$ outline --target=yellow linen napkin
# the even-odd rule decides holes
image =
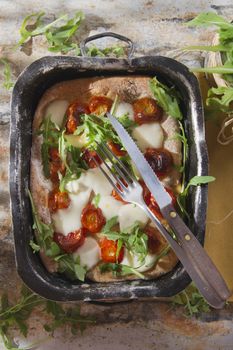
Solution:
[[[220,128],[216,123],[216,121],[209,119],[206,123],[206,137],[209,155],[209,174],[216,177],[216,181],[209,184],[208,203],[205,242],[205,248],[222,274],[229,288],[233,291],[233,142],[226,146],[222,146],[217,142],[217,138]],[[205,100],[208,87],[206,82],[202,77],[198,76],[204,100]],[[229,300],[233,302],[233,295]],[[219,116],[219,125],[220,123],[221,116]]]

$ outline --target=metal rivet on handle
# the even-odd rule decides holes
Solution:
[[[187,233],[184,237],[186,241],[190,241],[191,239],[190,235],[188,234]]]
[[[174,218],[177,216],[176,212],[175,211],[171,211],[170,214],[171,217]]]

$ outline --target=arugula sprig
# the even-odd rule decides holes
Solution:
[[[99,265],[99,270],[100,268],[101,273],[108,272],[108,271],[112,272],[114,276],[118,277],[119,276],[123,276],[133,274],[142,279],[145,279],[145,276],[137,270],[137,269],[127,265],[115,263],[103,263]]]
[[[76,335],[78,330],[82,332],[85,330],[87,325],[95,323],[95,319],[91,317],[86,317],[81,314],[81,309],[79,305],[73,306],[75,307],[64,308],[59,304],[53,301],[48,300],[46,303],[46,309],[47,314],[53,315],[53,321],[49,324],[44,324],[44,329],[48,332],[53,334],[56,329],[61,327],[65,325],[65,327],[69,327],[73,335]]]
[[[189,217],[189,215],[186,210],[186,201],[189,190],[191,186],[195,186],[195,187],[200,185],[209,183],[215,181],[215,177],[211,176],[194,176],[194,177],[190,179],[188,183],[183,190],[177,197],[177,202],[179,206],[182,213]]]
[[[100,49],[98,48],[94,45],[93,45],[89,47],[87,51],[87,56],[94,57],[98,56],[99,57],[113,56],[116,57],[124,56],[125,52],[123,47],[118,45],[107,47],[103,49]]]
[[[12,74],[11,67],[9,62],[6,58],[2,58],[0,61],[4,66],[3,74],[4,78],[2,85],[5,89],[9,90],[14,86],[14,82],[12,80]]]
[[[233,83],[233,53],[232,49],[233,41],[233,24],[227,21],[222,17],[214,13],[209,12],[200,14],[195,18],[186,24],[189,26],[202,26],[206,27],[211,26],[218,26],[217,32],[219,37],[219,45],[207,46],[190,46],[185,48],[185,50],[192,50],[211,51],[216,52],[218,51],[222,53],[222,57],[224,62],[222,66],[213,67],[197,68],[190,69],[195,72],[201,72],[221,74],[228,82]]]
[[[50,147],[58,147],[59,138],[61,134],[61,131],[59,127],[52,122],[51,117],[52,116],[48,116],[43,119],[39,129],[38,134],[43,136],[43,142],[41,146],[41,154],[43,169],[44,174],[47,179],[50,175],[49,152]]]
[[[117,217],[114,217],[108,221],[104,227],[101,234],[110,240],[116,241],[117,239],[119,247],[118,252],[123,244],[132,254],[136,254],[139,258],[139,262],[142,263],[145,261],[146,256],[148,253],[148,237],[143,231],[140,227],[139,223],[137,222],[128,228],[120,232],[112,231],[112,227],[117,223]]]
[[[93,317],[88,317],[81,314],[80,306],[75,306],[67,308],[56,302],[46,300],[38,295],[35,294],[23,285],[20,294],[19,298],[14,304],[10,302],[7,294],[6,293],[2,295],[0,305],[0,336],[6,349],[11,350],[24,350],[31,349],[47,340],[45,339],[40,340],[35,343],[20,349],[11,339],[11,329],[18,329],[21,334],[26,337],[28,334],[28,321],[32,312],[39,308],[41,313],[45,313],[51,316],[51,322],[44,325],[45,332],[46,331],[53,334],[56,329],[64,326],[69,328],[72,334],[76,334],[78,330],[83,331],[88,324],[96,323]]]
[[[159,106],[169,115],[176,119],[181,120],[182,120],[183,116],[179,105],[179,98],[176,92],[175,91],[174,87],[169,87],[165,85],[158,81],[159,80],[155,77],[152,79],[150,79],[149,84],[150,89]]]
[[[33,219],[34,222],[33,227],[37,232],[37,242],[32,241],[31,239],[30,244],[34,252],[39,252],[37,251],[43,250],[46,255],[46,256],[53,257],[57,255],[61,252],[59,247],[53,240],[53,235],[54,231],[52,226],[50,223],[50,225],[43,223],[39,216],[37,211],[31,194],[29,190],[28,193],[31,204]]]
[[[75,259],[72,255],[68,254],[62,254],[55,257],[54,258],[54,259],[59,265],[58,269],[60,273],[64,273],[69,278],[72,280],[77,280],[77,279],[83,282],[85,279],[85,277],[87,270],[85,267],[80,264],[80,258],[78,257]]]
[[[172,298],[172,302],[174,306],[176,305],[180,305],[184,306],[186,316],[191,317],[195,315],[197,315],[204,312],[205,313],[209,312],[211,309],[207,302],[205,300],[196,287],[193,282],[186,288],[186,289],[173,297]]]
[[[48,50],[55,52],[61,52],[66,53],[72,50],[76,50],[76,54],[80,53],[78,45],[71,40],[77,31],[80,25],[84,18],[84,14],[80,11],[75,14],[73,18],[69,19],[67,14],[61,16],[55,20],[45,25],[44,15],[45,17],[45,12],[34,13],[25,17],[21,26],[20,31],[20,39],[17,46],[20,46],[27,42],[31,38],[41,35],[45,35],[49,46]]]

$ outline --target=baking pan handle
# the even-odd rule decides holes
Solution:
[[[105,33],[100,33],[89,37],[83,40],[80,44],[80,48],[82,56],[88,56],[86,48],[86,44],[89,42],[96,40],[100,38],[107,37],[111,37],[116,38],[127,43],[128,45],[128,59],[132,58],[134,52],[135,46],[131,39],[119,34],[111,32],[103,32]]]

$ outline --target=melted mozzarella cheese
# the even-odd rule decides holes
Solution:
[[[73,254],[74,259],[80,258],[80,264],[85,267],[89,270],[97,264],[100,259],[100,248],[97,242],[94,238],[90,237],[86,237],[84,244],[76,250]]]
[[[69,135],[65,135],[65,138],[69,143],[70,144],[75,147],[80,148],[86,147],[85,146],[88,142],[88,138],[87,138],[85,133],[84,133],[80,135],[75,135],[71,134]]]
[[[85,188],[86,190],[86,188],[83,184],[84,176],[85,178],[85,172],[84,174],[83,172],[79,178],[74,180],[70,180],[65,186],[65,187],[68,192],[76,194]]]
[[[148,147],[155,148],[159,148],[163,146],[164,136],[163,131],[159,123],[148,123],[137,127],[133,130],[132,135],[140,149],[143,153]]]
[[[69,102],[65,100],[54,100],[56,101],[52,101],[47,107],[45,113],[46,117],[49,116],[50,116],[52,123],[53,121],[56,125],[61,126],[62,124],[65,113],[69,104]]]
[[[65,209],[59,209],[56,213],[52,215],[53,223],[54,221],[55,231],[66,235],[67,235],[71,232],[80,229],[81,225],[81,214],[83,209],[86,205],[88,202],[90,196],[91,190],[92,189],[87,189],[87,190],[80,193],[78,195],[72,194],[69,195],[71,201],[69,207]]]
[[[147,223],[149,219],[142,209],[134,204],[125,204],[120,208],[119,213],[119,219],[120,229],[121,231],[131,226],[136,222],[138,222],[142,228],[143,227],[147,224]]]
[[[124,102],[120,102],[117,106],[117,108],[115,112],[115,116],[118,118],[124,116],[122,115],[128,114],[126,115],[130,118],[128,119],[134,120],[134,113],[132,105],[128,103]]]
[[[136,269],[140,272],[144,272],[152,268],[156,261],[157,257],[156,255],[148,254],[147,255],[144,262],[140,262],[139,257],[138,255],[134,255],[125,248],[124,253],[124,257],[121,263],[122,264],[132,267]]]
[[[110,220],[113,217],[118,216],[119,211],[120,209],[124,204],[119,201],[118,201],[111,196],[101,196],[100,199],[98,206],[101,209],[106,220]]]
[[[82,182],[85,186],[93,190],[96,195],[99,193],[102,196],[110,195],[112,191],[112,187],[111,185],[102,173],[100,169],[98,168],[93,168],[95,169],[90,169],[86,172]]]

